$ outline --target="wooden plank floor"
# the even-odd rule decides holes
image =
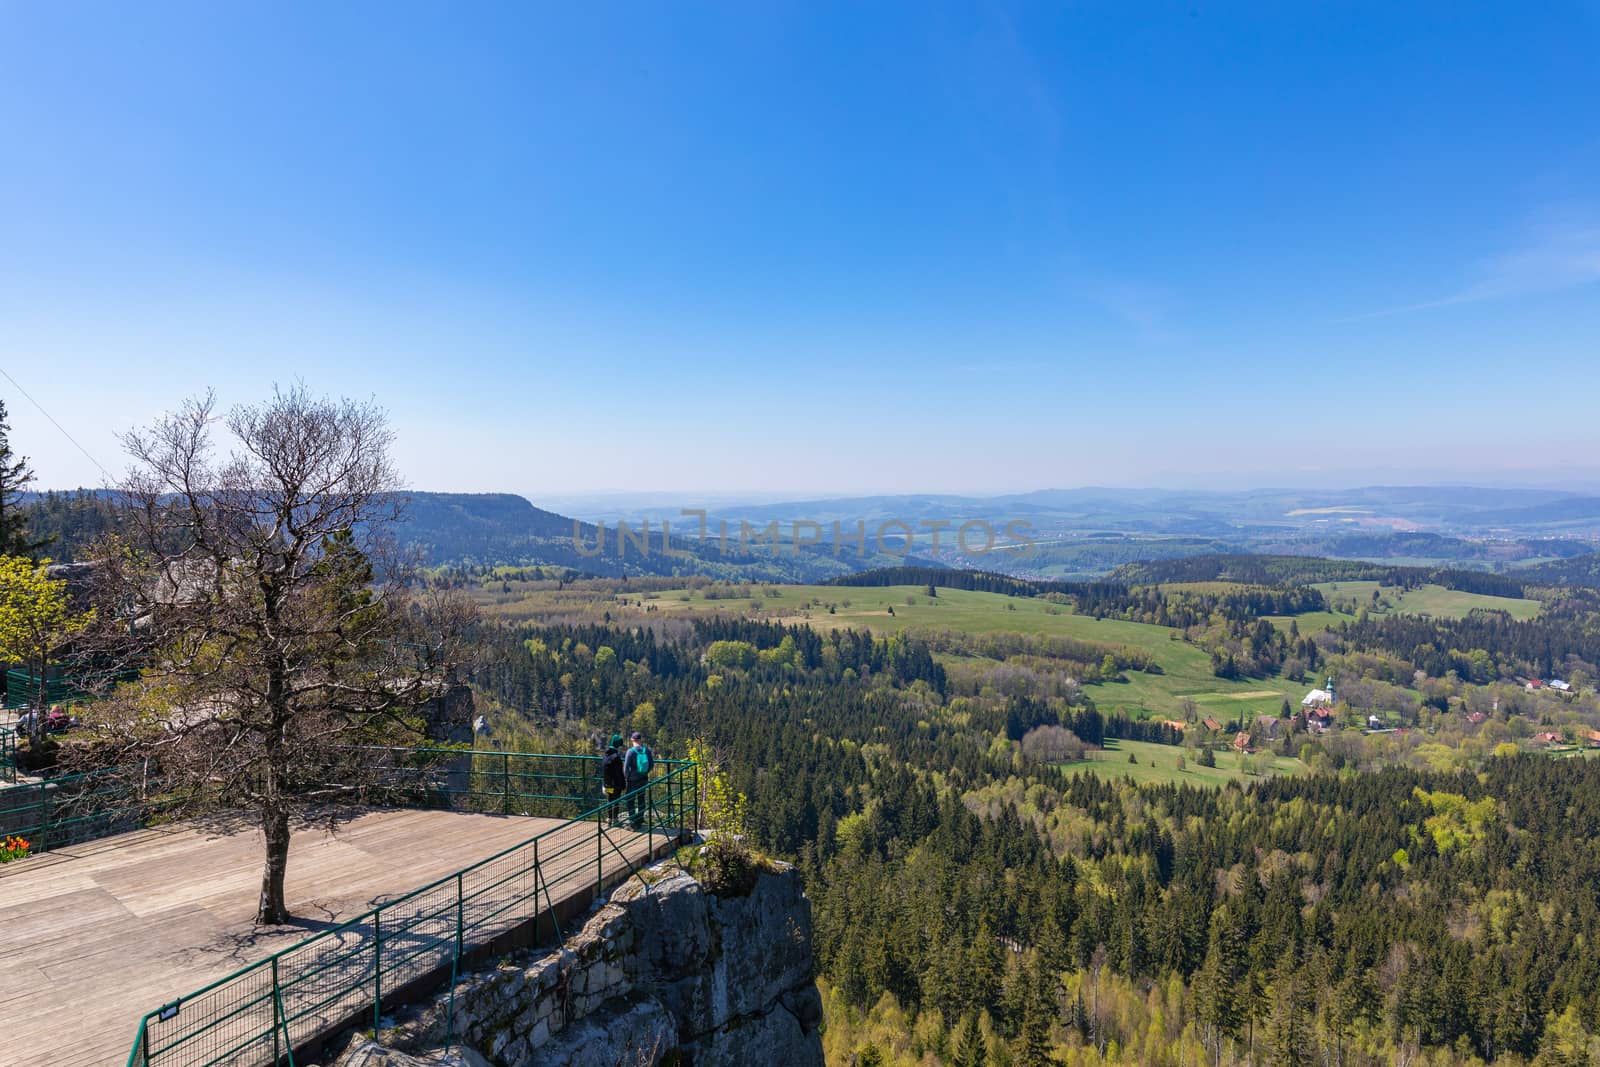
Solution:
[[[63,1067],[123,1065],[142,1014],[358,913],[565,824],[551,819],[405,810],[369,812],[343,824],[332,835],[322,829],[300,831],[292,842],[286,887],[295,924],[259,929],[252,925],[263,849],[259,832],[220,833],[189,827],[137,831],[0,866],[0,1067],[46,1063]],[[555,901],[592,889],[597,858],[594,825],[572,824],[541,839],[541,863]],[[486,877],[473,905],[488,929],[520,920],[528,907],[519,899],[532,888],[528,875],[500,885]],[[609,878],[646,858],[645,836],[613,830],[605,866]],[[447,942],[442,938],[421,937],[423,954]],[[368,926],[339,939],[358,942],[372,934]],[[370,956],[346,966],[370,969]],[[454,930],[453,889],[448,933]]]

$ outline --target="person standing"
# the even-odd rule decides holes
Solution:
[[[602,760],[601,769],[602,786],[607,802],[607,819],[613,826],[620,820],[621,812],[618,802],[626,787],[623,756],[621,750],[623,739],[620,733],[614,733],[610,738]]]
[[[648,805],[645,789],[653,760],[653,756],[639,731],[631,733],[631,746],[624,757],[623,766],[630,822],[634,829],[639,829],[645,824]]]

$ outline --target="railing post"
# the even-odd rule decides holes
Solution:
[[[280,1062],[282,1054],[280,1039],[280,1029],[283,1024],[281,1001],[279,994],[279,957],[275,954],[271,959],[271,981],[273,992],[273,1026],[274,1054],[273,1063],[274,1067]]]
[[[596,882],[596,899],[599,900],[603,895],[603,867],[605,836],[605,827],[603,821],[596,820],[597,863]]]
[[[509,761],[509,753],[502,753],[502,814],[510,815]]]
[[[647,829],[647,847],[646,866],[654,861],[653,842],[653,834],[656,815],[653,796],[654,782],[647,782],[645,787],[646,793],[644,809],[646,813]]]
[[[463,910],[464,906],[463,873],[458,871],[456,876],[457,888],[456,929],[448,1013],[446,1047],[454,1044],[453,1028],[455,1019],[454,1006],[456,986],[459,974],[464,932]]]
[[[374,994],[373,1029],[375,1038],[380,1027],[381,1013],[381,909],[374,909],[373,914],[374,960]]]
[[[49,785],[48,780],[40,781],[40,828],[39,832],[40,844],[39,851],[45,851],[49,846]]]

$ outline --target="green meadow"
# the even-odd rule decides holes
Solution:
[[[1363,605],[1371,605],[1373,591],[1379,592],[1381,605],[1368,608],[1375,614],[1400,614],[1427,615],[1444,618],[1462,618],[1475,609],[1503,610],[1516,619],[1531,619],[1540,612],[1541,602],[1532,599],[1503,597],[1452,590],[1432,584],[1404,592],[1398,587],[1383,587],[1376,581],[1342,581],[1315,584],[1316,588],[1331,602],[1340,602],[1352,599]]]
[[[1165,627],[1083,616],[1039,598],[1013,597],[995,593],[942,589],[930,599],[925,587],[755,586],[749,598],[707,600],[703,590],[669,590],[630,598],[670,613],[757,611],[789,622],[806,622],[815,627],[864,627],[883,634],[909,628],[983,633],[1004,631],[1064,636],[1147,651],[1162,669],[1160,673],[1127,672],[1125,682],[1099,684],[1089,690],[1096,703],[1109,713],[1121,709],[1136,717],[1176,717],[1183,696],[1193,697],[1204,715],[1214,715],[1220,719],[1278,713],[1285,696],[1296,707],[1309,686],[1275,678],[1231,682],[1213,676],[1208,652],[1181,640],[1177,631]]]
[[[1304,764],[1297,758],[1280,757],[1266,752],[1243,758],[1231,750],[1214,751],[1217,767],[1200,767],[1196,750],[1147,742],[1113,739],[1107,741],[1105,749],[1091,753],[1092,758],[1057,765],[1069,773],[1080,771],[1113,778],[1129,777],[1138,784],[1171,783],[1205,786],[1220,786],[1231,780],[1250,781],[1261,776],[1296,774],[1305,770]],[[1249,774],[1241,767],[1242,759],[1248,759],[1256,774]],[[1181,756],[1186,766],[1179,770],[1178,761]],[[1134,764],[1127,761],[1130,754],[1136,758]]]

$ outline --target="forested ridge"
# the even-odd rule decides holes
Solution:
[[[1488,760],[1480,773],[1390,769],[1263,780],[1247,788],[1152,785],[1065,772],[1027,757],[1026,735],[1042,726],[1065,725],[1092,743],[1120,729],[1087,699],[1030,699],[953,685],[923,639],[725,618],[500,630],[479,680],[483,694],[554,728],[579,724],[599,733],[626,722],[648,729],[664,752],[703,737],[749,805],[747,829],[760,848],[800,863],[814,905],[831,1055],[840,1060],[946,1063],[1351,1063],[1586,1062],[1600,1009],[1600,821],[1600,762],[1523,756]]]
[[[1444,568],[1387,565],[1348,559],[1239,553],[1144,561],[1118,567],[1108,576],[1112,581],[1136,584],[1215,581],[1225,581],[1265,585],[1296,585],[1332,581],[1376,580],[1385,585],[1411,588],[1430,583],[1459,591],[1509,597],[1523,597],[1525,588],[1515,575],[1502,575],[1481,571]]]

